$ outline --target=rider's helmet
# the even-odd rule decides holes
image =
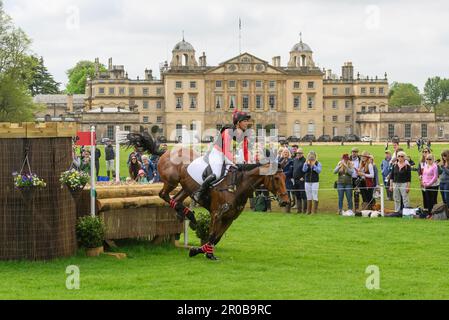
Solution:
[[[236,110],[233,114],[233,124],[236,125],[241,121],[248,120],[252,119],[251,118],[251,117],[248,113],[241,111]]]

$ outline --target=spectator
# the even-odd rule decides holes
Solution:
[[[400,150],[399,141],[395,139],[395,140],[392,141],[393,147],[393,152],[391,161],[391,165],[394,165],[396,163],[397,159],[397,154]]]
[[[431,149],[431,143],[430,138],[427,142],[427,147],[430,151]]]
[[[403,203],[404,207],[409,207],[409,195],[411,179],[411,169],[410,165],[406,162],[405,158],[406,156],[405,152],[401,151],[397,155],[398,160],[394,165],[391,172],[390,177],[392,184],[390,184],[390,189],[393,193],[394,200],[395,206],[395,212],[397,213],[401,212],[401,203]]]
[[[296,156],[297,151],[299,147],[297,146],[299,145],[296,144],[292,145],[291,150],[292,158],[293,160]]]
[[[406,142],[407,144],[407,149],[410,149],[411,140],[409,139],[408,138]]]
[[[427,147],[422,147],[422,154],[421,159],[418,165],[417,171],[418,173],[418,177],[421,185],[422,179],[422,174],[424,169],[426,165],[426,159],[427,157],[430,153],[430,149]],[[422,193],[423,207],[426,208],[428,207],[427,200],[428,199],[425,194],[425,191],[422,187],[421,191]]]
[[[155,169],[153,163],[149,161],[149,160],[148,156],[144,155],[142,157],[142,169],[145,173],[147,179],[149,183],[153,183],[153,182],[155,175]]]
[[[299,148],[296,153],[296,156],[293,161],[293,172],[294,184],[295,194],[297,202],[297,213],[306,213],[307,207],[307,199],[305,191],[305,181],[303,169],[304,164],[306,161],[304,154],[303,149]]]
[[[129,165],[129,174],[131,179],[135,181],[137,181],[139,176],[139,170],[141,170],[141,166],[140,163],[139,163],[136,155],[132,155],[131,157],[131,161]]]
[[[282,150],[281,154],[281,158],[279,160],[280,163],[284,163],[283,171],[285,175],[286,179],[285,183],[288,194],[290,200],[288,205],[284,208],[286,213],[290,213],[291,209],[292,196],[293,184],[293,161],[291,158],[291,154],[287,146]]]
[[[136,156],[137,159],[139,163],[142,163],[142,156],[138,150],[138,149],[139,148],[135,147],[133,152],[129,155],[127,163],[128,167],[130,165],[132,156]]]
[[[141,168],[138,172],[137,182],[140,184],[146,184],[148,183],[148,179],[146,175],[144,170],[142,169]]]
[[[426,204],[425,209],[427,209],[428,214],[430,214],[434,205],[437,203],[438,191],[439,187],[438,168],[435,162],[434,156],[432,154],[428,154],[426,158],[426,164],[423,169],[422,172],[421,186],[424,188],[424,195],[426,200]]]
[[[75,170],[80,170],[81,164],[81,158],[77,155],[76,151],[76,147],[74,144],[72,147],[72,168],[75,168]]]
[[[449,207],[449,150],[444,150],[441,154],[441,163],[440,167],[441,171],[440,180],[440,190],[443,202],[447,204]]]
[[[391,158],[391,152],[388,150],[385,151],[385,157],[383,161],[382,159],[381,166],[381,172],[383,180],[383,184],[384,182],[387,194],[387,199],[390,201],[394,200],[393,199],[393,194],[390,190],[390,181],[389,177],[391,170],[390,164]]]
[[[101,156],[101,152],[99,148],[97,148],[99,147],[95,148],[95,163],[96,175],[97,179],[98,179],[100,167],[100,163],[99,160]]]
[[[90,175],[91,166],[90,161],[90,154],[88,151],[84,151],[83,154],[81,163],[80,168],[80,170]]]
[[[357,169],[358,170],[360,166],[361,159],[359,155],[359,149],[355,147],[353,148],[352,148],[350,161],[352,162],[354,168],[354,172],[352,176],[354,195],[354,207],[356,211],[359,209],[359,205],[360,191],[359,186],[360,188],[360,179],[358,179]]]
[[[153,155],[150,157],[150,161],[153,165],[155,171],[154,174],[153,183],[157,183],[161,181],[160,176],[158,170],[158,165],[159,157],[155,155]]]
[[[371,155],[365,150],[362,154],[360,166],[357,172],[358,175],[361,179],[360,188],[361,188],[360,192],[362,196],[363,203],[362,206],[362,210],[366,210],[371,208],[373,203],[373,194],[375,185],[374,184],[374,169],[370,159],[371,159]]]
[[[111,171],[112,173],[112,177],[115,177],[115,167],[114,163],[115,155],[114,149],[110,140],[109,142],[108,140],[107,145],[105,148],[105,157],[106,163],[107,177],[110,178],[111,178]]]
[[[343,209],[343,201],[345,194],[348,204],[348,210],[352,212],[353,208],[352,195],[352,175],[354,171],[353,164],[349,160],[349,154],[343,154],[341,161],[337,165],[333,173],[338,174],[337,187],[339,201],[338,202],[338,214],[342,215]]]
[[[322,169],[322,165],[317,160],[317,156],[314,151],[310,151],[308,155],[307,154],[307,159],[303,166],[303,169],[305,181],[305,187],[307,199],[307,214],[317,213],[318,207],[318,199],[319,179],[319,175]]]

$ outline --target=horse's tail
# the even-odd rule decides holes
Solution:
[[[127,135],[128,143],[128,147],[132,146],[140,148],[143,148],[144,151],[149,153],[153,155],[162,156],[165,152],[167,150],[159,150],[159,146],[153,138],[152,136],[147,133],[142,134],[134,133],[130,133]]]

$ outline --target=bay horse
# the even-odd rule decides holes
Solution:
[[[216,185],[209,190],[209,196],[199,200],[200,205],[209,211],[211,218],[208,242],[201,247],[190,249],[189,256],[193,257],[203,252],[209,260],[217,260],[214,254],[214,248],[218,243],[223,235],[233,222],[242,212],[248,199],[256,189],[263,185],[269,191],[274,194],[281,206],[285,206],[290,202],[285,183],[285,176],[282,169],[282,164],[276,165],[273,171],[271,164],[249,164],[234,168]],[[174,151],[159,151],[156,143],[150,135],[128,134],[129,146],[134,146],[139,150],[160,156],[158,163],[158,171],[164,186],[158,195],[177,211],[178,220],[182,221],[186,218],[190,219],[192,230],[197,226],[193,211],[183,205],[183,201],[197,191],[200,186],[187,172],[188,165],[200,155],[191,148],[179,148]],[[171,199],[170,193],[181,183],[182,189]],[[235,185],[234,189],[230,190],[230,185]]]

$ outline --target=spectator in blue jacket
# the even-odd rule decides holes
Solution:
[[[142,169],[144,172],[147,179],[149,183],[153,183],[154,181],[153,182],[155,175],[155,169],[153,163],[149,161],[149,160],[148,156],[144,155],[142,157]]]
[[[393,194],[390,190],[390,181],[389,177],[391,172],[391,168],[390,164],[392,156],[391,157],[391,152],[387,149],[385,152],[385,158],[381,163],[381,172],[383,180],[383,182],[387,191],[387,199],[390,201],[394,200],[393,199]]]
[[[303,166],[303,169],[305,181],[305,187],[307,199],[307,214],[317,213],[318,207],[318,199],[319,179],[319,175],[322,170],[322,165],[318,162],[316,153],[311,150],[307,156],[307,159]],[[313,204],[313,209],[311,208]]]

